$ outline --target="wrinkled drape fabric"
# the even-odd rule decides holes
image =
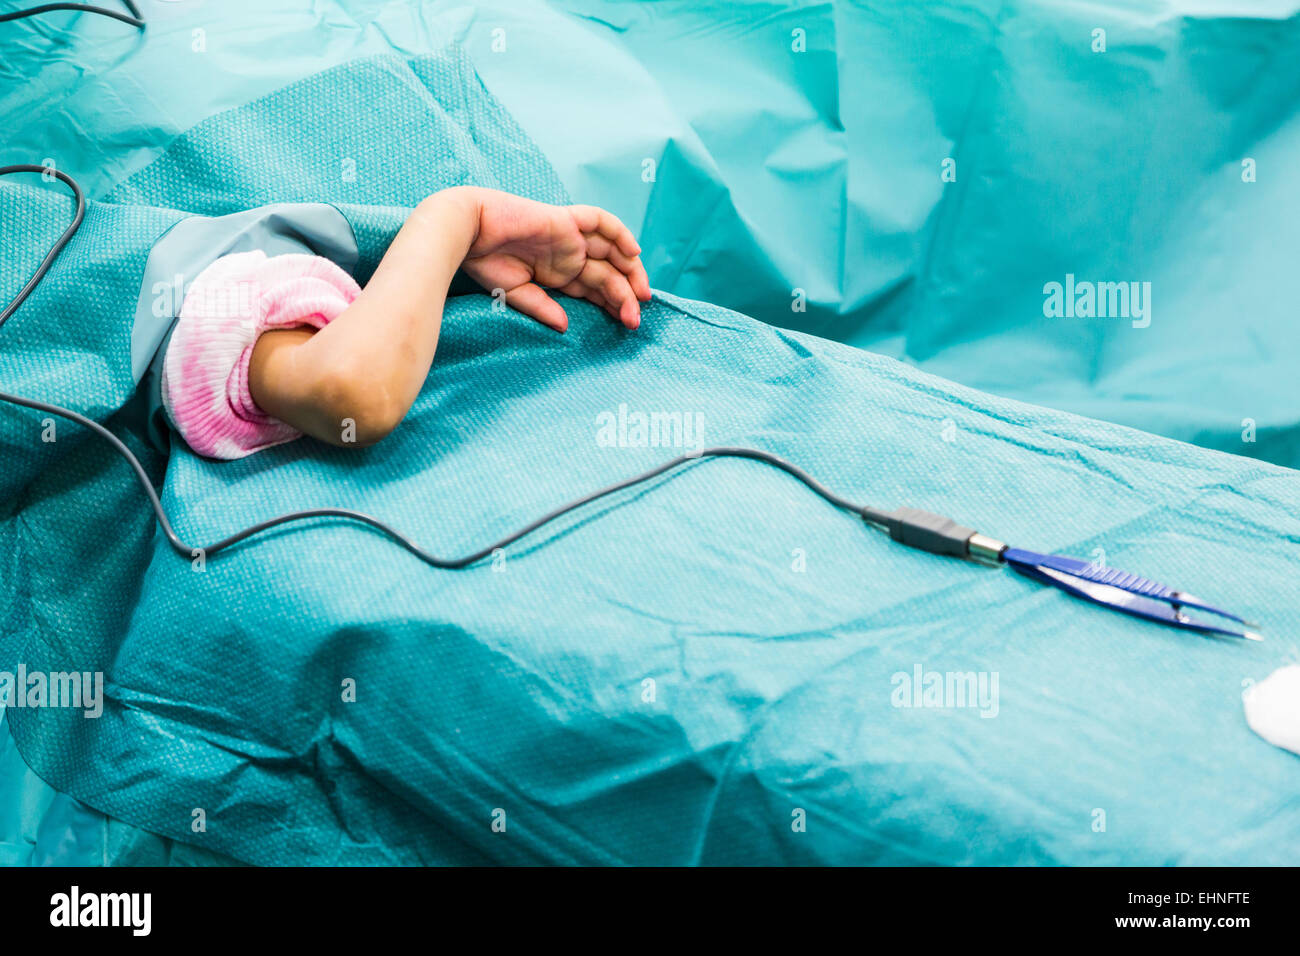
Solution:
[[[1004,540],[1098,559],[1179,584],[1261,622],[1270,640],[1256,647],[1189,636],[1101,611],[1001,572],[899,548],[781,474],[747,461],[705,461],[580,514],[464,573],[436,573],[370,530],[328,522],[271,535],[196,566],[167,549],[122,464],[84,438],[25,453],[0,544],[6,587],[6,656],[37,669],[103,669],[105,714],[13,708],[6,716],[24,760],[48,783],[115,819],[247,863],[633,862],[1287,863],[1300,835],[1297,759],[1252,735],[1241,714],[1241,687],[1296,655],[1297,609],[1275,604],[1300,573],[1300,495],[1294,471],[978,392],[874,354],[768,325],[716,306],[659,293],[632,334],[579,303],[562,338],[478,295],[452,300],[433,374],[401,430],[369,450],[334,450],[306,440],[220,465],[175,448],[165,464],[164,500],[184,538],[199,545],[285,509],[338,504],[372,512],[443,555],[465,552],[571,497],[704,443],[755,445],[783,454],[855,500],[941,510]],[[346,64],[202,123],[90,210],[88,225],[120,216],[126,242],[93,227],[69,247],[47,283],[4,332],[24,345],[0,358],[12,387],[114,415],[142,258],[157,227],[179,213],[215,214],[276,201],[333,201],[350,218],[365,278],[414,199],[431,189],[471,181],[562,202],[565,191],[549,165],[454,53],[411,61],[383,57]],[[5,447],[34,441],[35,416],[5,412]],[[26,187],[0,189],[7,213],[54,199]],[[37,217],[6,215],[26,249]],[[1,267],[0,291],[21,280],[22,261]],[[357,159],[355,180],[338,177],[340,149]]]

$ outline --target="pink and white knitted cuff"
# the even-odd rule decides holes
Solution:
[[[361,292],[355,280],[327,258],[303,254],[282,255],[268,258],[261,250],[223,256],[203,270],[187,292],[163,362],[161,385],[163,405],[175,428],[196,453],[212,458],[235,459],[301,437],[300,431],[258,409],[249,390],[248,373],[253,347],[264,331],[304,326],[322,328],[344,311]]]

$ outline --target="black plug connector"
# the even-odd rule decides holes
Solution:
[[[911,547],[937,554],[971,559],[985,564],[996,565],[1002,562],[1007,545],[977,532],[972,528],[961,525],[951,518],[917,509],[904,507],[888,513],[864,512],[864,519],[885,528],[893,540]]]
[[[892,539],[907,546],[933,553],[961,557],[969,557],[968,542],[976,532],[974,528],[963,526],[950,518],[918,509],[903,507],[885,515],[885,525]]]

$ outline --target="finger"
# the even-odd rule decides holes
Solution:
[[[598,290],[607,302],[606,310],[629,329],[638,328],[640,321],[640,307],[636,297],[626,276],[607,262],[596,259],[588,259],[578,280],[590,289]]]
[[[639,256],[632,261],[633,271],[628,274],[629,281],[638,299],[644,302],[650,301],[652,294],[648,274]]]
[[[587,244],[587,257],[601,259],[609,262],[626,275],[631,276],[635,269],[637,257],[624,254],[610,239],[598,233],[594,233],[585,236]]]
[[[594,206],[580,205],[570,207],[579,228],[585,233],[598,233],[614,243],[626,256],[633,257],[640,255],[641,249],[630,231],[618,218],[608,211]]]
[[[462,267],[468,275],[489,291],[494,288],[510,289],[527,283],[533,280],[533,268],[517,256],[507,253],[498,252],[485,256],[464,259]]]
[[[529,282],[506,292],[506,302],[513,308],[529,316],[542,324],[562,333],[568,329],[568,318],[564,308],[537,284]]]
[[[561,292],[574,298],[586,300],[606,311],[610,312],[610,305],[599,289],[588,288],[580,279],[576,279],[560,289]]]
[[[596,232],[587,236],[587,256],[607,260],[627,276],[637,299],[648,302],[652,295],[648,275],[639,256],[627,256],[609,239]]]
[[[615,257],[626,259],[611,240],[597,232],[583,233],[586,244],[586,254],[588,258],[598,258],[613,262]]]

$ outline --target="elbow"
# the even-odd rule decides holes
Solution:
[[[405,415],[407,407],[392,397],[390,390],[363,373],[357,373],[348,368],[340,368],[322,376],[320,391],[321,428],[316,437],[340,447],[366,447],[376,444],[394,431]]]

